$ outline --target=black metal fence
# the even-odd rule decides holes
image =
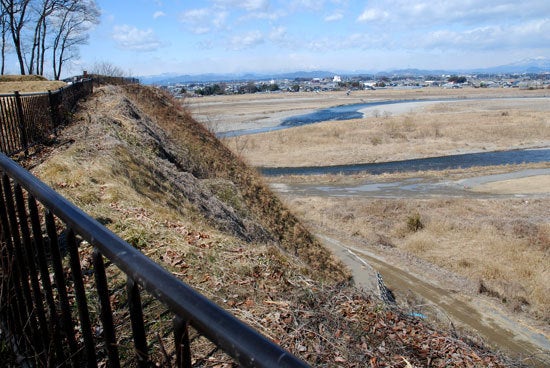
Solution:
[[[118,77],[108,76],[93,74],[88,74],[82,78],[88,77],[92,79],[95,86],[107,85],[118,85],[135,84],[139,84],[140,82],[138,78],[128,77]]]
[[[57,127],[67,122],[70,112],[74,107],[77,101],[93,92],[93,84],[91,79],[85,79],[54,91],[43,93],[28,93],[0,94],[0,151],[9,155],[16,154],[22,152],[28,153],[28,149],[34,145],[43,142],[56,132]]]
[[[0,212],[1,248],[0,331],[3,341],[8,341],[20,360],[32,366],[112,367],[127,366],[150,367],[153,360],[162,366],[188,367],[216,365],[211,358],[220,355],[231,365],[250,367],[303,367],[307,365],[198,293],[69,202],[5,155],[0,154]],[[144,317],[144,310],[155,310],[153,318]],[[162,327],[162,320],[167,321],[168,328]]]

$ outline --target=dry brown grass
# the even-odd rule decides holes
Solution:
[[[550,144],[550,105],[546,99],[519,102],[501,101],[466,101],[438,104],[421,111],[395,116],[369,117],[355,120],[339,122],[329,122],[274,132],[225,139],[226,144],[241,155],[253,166],[316,166],[388,161],[478,151],[489,151],[513,148],[546,146]]]
[[[289,200],[289,205],[305,220],[329,232],[352,235],[358,239],[362,239],[372,246],[380,244],[393,246],[410,252],[437,265],[482,283],[512,309],[529,310],[541,318],[549,320],[550,291],[547,280],[550,275],[550,226],[548,222],[547,211],[550,201],[546,199],[477,200],[473,199],[399,199],[337,198],[301,197]],[[415,231],[408,225],[417,214],[422,226]]]
[[[208,131],[201,125],[194,122],[185,124],[192,119],[187,111],[178,111],[173,109],[173,102],[169,96],[165,95],[161,97],[167,104],[159,104],[153,101],[158,100],[160,91],[152,89],[145,89],[135,86],[126,86],[126,91],[139,97],[139,106],[151,116],[156,116],[158,124],[185,148],[186,163],[194,175],[202,179],[222,179],[232,181],[240,191],[243,200],[255,216],[255,220],[262,224],[282,246],[285,251],[294,256],[298,257],[314,268],[318,274],[325,274],[329,279],[342,280],[349,278],[349,274],[345,271],[340,261],[335,259],[305,228],[297,219],[268,188],[258,174],[249,168],[215,138],[213,134]]]
[[[42,77],[34,76],[13,76],[13,78],[9,78],[9,76],[3,76],[0,80],[0,93],[5,94],[14,93],[12,92],[18,91],[22,93],[39,92],[46,92],[49,90],[53,91],[68,85],[64,82],[60,81],[49,81]],[[28,78],[20,78],[22,77],[30,77]]]
[[[49,81],[45,77],[37,75],[1,75],[0,78],[0,83],[5,82],[30,82],[45,81]]]

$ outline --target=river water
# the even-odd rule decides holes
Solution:
[[[361,110],[369,108],[373,108],[381,106],[423,102],[424,103],[450,101],[457,99],[439,99],[435,100],[398,100],[382,101],[359,103],[346,105],[342,105],[321,109],[305,114],[284,118],[280,124],[272,126],[267,126],[258,128],[234,130],[216,133],[217,138],[225,138],[276,131],[301,126],[313,124],[328,121],[340,121],[363,118],[364,114]]]
[[[394,100],[367,102],[344,105],[340,105],[313,111],[309,113],[289,117],[282,119],[281,123],[276,125],[271,125],[257,128],[233,130],[216,133],[217,137],[224,138],[269,132],[329,121],[342,121],[354,119],[359,119],[365,117],[364,111],[371,111],[374,113],[378,107],[414,104],[425,104],[442,102],[459,101],[495,100],[494,98],[438,98],[440,99],[404,100]],[[496,100],[511,100],[518,99],[517,97],[503,97]],[[531,98],[542,99],[548,97],[529,97]]]
[[[313,167],[298,167],[258,168],[262,175],[269,176],[292,175],[311,175],[334,174],[353,174],[363,172],[374,174],[417,171],[436,170],[467,168],[478,166],[493,166],[497,165],[531,163],[550,162],[550,149],[545,148],[543,149],[509,150],[510,151],[487,152],[464,154],[407,160],[375,163]]]

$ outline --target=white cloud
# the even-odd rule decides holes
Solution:
[[[226,22],[229,15],[229,13],[225,11],[220,11],[213,15],[212,24],[213,24],[215,28],[220,29],[225,27]]]
[[[251,12],[239,18],[240,21],[245,21],[253,19],[267,20],[274,21],[279,19],[287,15],[284,11],[280,10],[276,10],[278,11],[264,12]]]
[[[166,15],[167,14],[162,11],[157,11],[153,14],[153,18],[155,19],[159,19],[158,18],[166,16]]]
[[[232,7],[237,7],[243,9],[247,11],[265,11],[269,6],[269,0],[214,0],[214,3],[219,7],[226,9]]]
[[[287,34],[287,30],[285,27],[279,26],[280,27],[273,28],[271,32],[270,33],[270,39],[273,41],[278,41],[283,40],[286,38]]]
[[[180,14],[179,19],[182,23],[186,24],[190,27],[193,32],[198,33],[205,33],[204,31],[208,32],[210,28],[208,26],[210,18],[210,10],[206,8],[199,9],[194,9],[184,12]],[[197,28],[204,32],[196,32]]]
[[[355,33],[345,36],[336,36],[319,38],[311,40],[303,44],[301,48],[317,52],[326,52],[344,50],[357,50],[380,49],[389,49],[393,47],[394,43],[388,35],[375,35],[364,33]]]
[[[360,22],[377,22],[382,21],[388,18],[389,18],[389,13],[383,10],[378,9],[374,8],[370,8],[372,9],[367,9],[356,19]]]
[[[239,6],[248,11],[264,11],[268,8],[269,4],[269,0],[242,0],[238,1]]]
[[[229,15],[228,11],[206,8],[199,9],[193,9],[180,14],[179,18],[182,23],[186,24],[190,31],[196,34],[205,34],[217,29],[221,29],[225,28],[227,19]]]
[[[330,22],[337,21],[343,19],[344,16],[342,12],[337,11],[333,13],[326,16],[324,19],[326,22]]]
[[[209,33],[211,30],[211,28],[207,27],[201,27],[200,26],[192,28],[192,32],[198,35],[201,35]]]
[[[263,34],[259,31],[255,30],[242,35],[237,35],[232,37],[230,41],[230,48],[234,50],[241,50],[251,48],[264,42]]]
[[[320,0],[295,0],[291,2],[294,9],[305,9],[309,10],[316,11],[323,9],[324,5],[324,1]]]
[[[374,21],[382,15],[384,20],[405,26],[416,25],[421,21],[425,27],[456,23],[467,24],[490,23],[499,23],[522,19],[533,19],[550,14],[550,2],[546,0],[466,0],[458,1],[436,0],[427,1],[423,0],[414,1],[406,0],[373,0],[358,18],[359,21]]]
[[[162,46],[162,42],[157,37],[152,29],[141,30],[133,26],[125,25],[115,26],[114,29],[113,38],[119,48],[127,50],[140,51],[152,51],[156,50]]]
[[[286,27],[278,26],[280,27],[274,27],[269,34],[269,40],[278,46],[282,48],[289,49],[297,49],[297,43],[295,39],[291,36],[290,36]]]
[[[491,25],[473,28],[459,31],[444,29],[431,32],[424,37],[417,45],[424,48],[454,49],[459,48],[486,50],[498,49],[502,50],[510,48],[517,49],[539,47],[545,49],[550,43],[550,18],[549,18],[512,25]]]

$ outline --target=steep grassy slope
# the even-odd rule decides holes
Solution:
[[[82,104],[73,124],[65,129],[59,139],[60,143],[33,171],[42,179],[143,252],[213,300],[314,366],[406,366],[410,363],[420,366],[469,366],[504,365],[502,359],[480,347],[432,329],[419,320],[404,316],[399,311],[386,309],[375,299],[350,285],[348,272],[341,262],[332,257],[263,184],[259,176],[231,154],[217,139],[159,90],[137,86],[102,88]]]

